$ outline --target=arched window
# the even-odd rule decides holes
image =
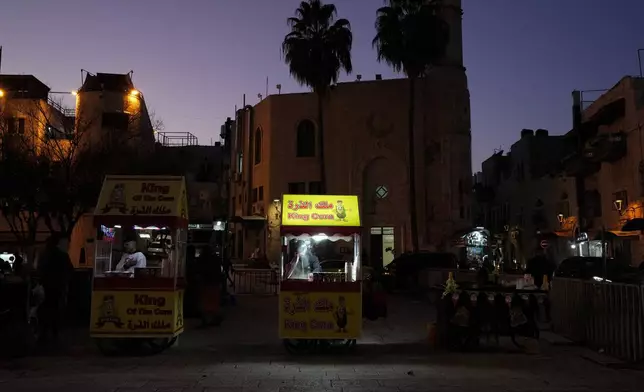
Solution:
[[[261,163],[262,157],[262,134],[261,129],[258,128],[255,132],[254,143],[254,164],[256,165],[260,163]]]
[[[308,120],[304,120],[300,122],[297,128],[296,147],[296,157],[315,157],[315,146],[316,142],[315,137],[315,127],[312,121]]]

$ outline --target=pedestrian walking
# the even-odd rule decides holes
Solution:
[[[38,273],[40,282],[44,290],[44,301],[40,307],[41,343],[45,344],[52,340],[56,343],[58,341],[68,289],[73,273],[74,269],[67,251],[67,242],[65,238],[58,233],[54,233],[47,239],[45,250],[41,255],[38,262]]]

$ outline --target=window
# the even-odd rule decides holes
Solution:
[[[102,128],[108,128],[118,130],[126,131],[128,128],[129,120],[129,116],[127,113],[113,112],[111,113],[103,113],[102,118]]]
[[[388,190],[386,186],[382,185],[376,187],[375,194],[378,199],[383,199],[387,197],[388,195]]]
[[[45,129],[45,135],[47,139],[52,140],[66,140],[71,139],[72,135],[64,132],[51,125],[48,124]]]
[[[289,183],[288,186],[288,193],[291,194],[305,194],[306,192],[305,188],[306,184],[307,183],[301,182],[295,182],[293,183]]]
[[[11,117],[6,119],[7,133],[14,134],[24,134],[25,132],[25,119],[23,118],[15,118]]]
[[[309,194],[316,195],[322,194],[322,184],[320,181],[316,181],[314,182],[310,182],[309,185]]]
[[[296,157],[315,157],[315,127],[312,121],[308,120],[304,120],[297,126],[296,145]]]
[[[258,189],[258,201],[263,201],[264,199],[264,191],[263,186],[260,186]]]
[[[258,201],[258,188],[253,188],[252,193],[252,201],[253,203]]]
[[[262,157],[262,133],[261,129],[258,128],[255,132],[254,145],[254,164],[256,165],[260,163],[261,163]]]

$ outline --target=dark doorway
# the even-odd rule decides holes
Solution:
[[[375,227],[370,229],[370,248],[369,259],[371,266],[375,266],[380,267],[383,265],[383,235],[381,227]]]

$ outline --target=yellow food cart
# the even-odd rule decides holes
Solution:
[[[361,278],[360,237],[361,229],[358,196],[320,195],[283,195],[281,207],[281,231],[282,251],[280,267],[279,314],[279,334],[286,348],[291,352],[316,350],[322,348],[352,348],[362,333],[362,285]]]
[[[160,352],[172,345],[184,328],[183,313],[183,296],[185,284],[185,264],[188,221],[186,187],[184,177],[168,176],[107,176],[104,181],[94,216],[96,231],[90,334],[96,341],[99,348],[107,354],[129,351],[151,353]]]

